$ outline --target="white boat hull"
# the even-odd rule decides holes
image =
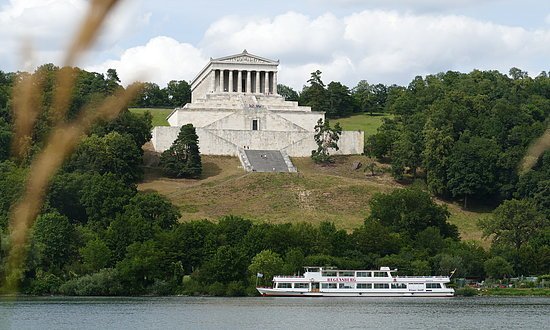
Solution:
[[[416,292],[398,290],[394,290],[394,292],[370,290],[367,292],[316,292],[302,291],[298,292],[296,291],[267,288],[258,287],[257,289],[262,296],[300,297],[454,297],[454,290],[450,289],[434,291],[414,291]]]

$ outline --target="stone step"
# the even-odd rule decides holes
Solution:
[[[243,150],[246,157],[246,161],[241,160],[241,163],[249,165],[250,171],[255,172],[296,172],[296,169],[287,154],[286,156],[279,150],[247,150]]]

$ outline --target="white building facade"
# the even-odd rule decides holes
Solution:
[[[152,133],[152,142],[155,149],[160,152],[169,148],[178,135],[181,126],[191,123],[196,129],[201,154],[210,155],[223,155],[240,156],[243,150],[278,150],[289,156],[300,157],[310,156],[312,150],[317,148],[314,138],[314,127],[319,119],[324,119],[324,112],[313,112],[310,107],[298,106],[297,102],[286,101],[277,92],[277,75],[279,62],[249,54],[246,50],[239,54],[210,60],[191,83],[192,101],[181,108],[177,108],[166,118],[171,126],[155,127]],[[363,152],[364,135],[362,131],[344,131],[338,143],[340,150],[331,152],[335,154],[359,154]]]

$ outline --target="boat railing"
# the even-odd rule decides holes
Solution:
[[[444,279],[445,278],[449,278],[449,276],[405,276],[397,275],[399,276],[395,276],[395,278],[440,278]]]
[[[278,276],[274,276],[274,278],[305,278],[302,276],[286,276],[276,275]]]

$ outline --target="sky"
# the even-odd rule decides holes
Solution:
[[[116,69],[124,86],[136,80],[155,82],[162,88],[171,80],[192,80],[210,59],[239,53],[246,49],[249,53],[280,61],[278,81],[300,91],[314,70],[321,70],[323,82],[339,81],[352,88],[361,80],[376,83],[407,85],[414,77],[448,71],[498,70],[506,74],[511,67],[518,67],[534,77],[542,71],[550,71],[550,0],[276,0],[231,0],[194,0],[122,0],[110,16],[93,48],[76,65],[87,70],[104,73],[110,68]],[[46,63],[62,64],[63,55],[87,8],[89,0],[0,0],[0,71],[31,70],[38,65]],[[23,50],[30,48],[32,55],[29,59]]]

